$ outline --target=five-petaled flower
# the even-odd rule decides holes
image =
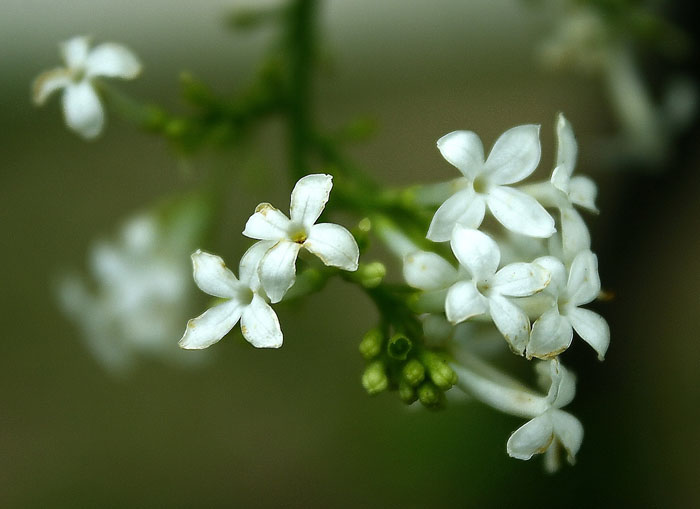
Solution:
[[[354,271],[358,268],[359,248],[352,234],[342,226],[328,223],[314,224],[326,206],[332,186],[332,176],[324,174],[313,174],[300,178],[291,193],[290,218],[268,203],[261,203],[247,222],[243,234],[251,238],[262,240],[259,243],[265,251],[258,269],[262,286],[273,304],[279,302],[294,283],[296,275],[296,261],[299,251],[303,248],[317,256],[326,265],[340,268],[349,271]]]
[[[94,86],[94,78],[107,77],[130,79],[137,77],[141,70],[141,64],[135,55],[124,46],[114,43],[103,43],[90,50],[88,36],[79,36],[62,43],[60,47],[65,66],[47,71],[38,76],[33,85],[33,100],[38,105],[43,105],[54,91],[63,90],[62,104],[66,123],[69,128],[88,139],[96,137],[102,130],[105,120],[104,110]]]
[[[211,308],[196,318],[189,320],[185,333],[180,341],[180,347],[187,349],[203,349],[217,342],[231,330],[240,319],[242,333],[245,339],[254,346],[260,348],[279,348],[282,344],[283,338],[278,319],[275,313],[266,301],[256,270],[264,247],[257,243],[250,248],[241,259],[239,269],[240,280],[227,268],[220,257],[198,250],[192,256],[194,279],[199,288],[210,295],[227,300]]]
[[[522,180],[532,174],[540,161],[539,125],[521,125],[508,130],[499,137],[485,161],[483,145],[478,136],[470,131],[455,131],[440,138],[436,144],[445,159],[460,170],[464,177],[458,183],[463,187],[444,202],[437,210],[430,225],[427,238],[437,242],[448,241],[456,224],[469,228],[478,228],[482,223],[487,205],[495,218],[504,226],[511,231],[533,237],[548,238],[555,232],[554,220],[534,198],[509,186]]]

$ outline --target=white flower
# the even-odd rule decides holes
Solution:
[[[559,467],[558,448],[561,444],[567,453],[569,463],[573,464],[583,438],[583,428],[579,420],[572,415],[560,409],[571,402],[575,394],[575,377],[570,373],[556,360],[536,365],[539,372],[551,380],[544,411],[516,430],[510,437],[507,443],[507,451],[510,456],[518,459],[529,460],[533,455],[546,452],[546,466],[549,471],[554,471]]]
[[[568,282],[566,282],[566,271],[562,262],[551,256],[539,258],[533,262],[546,268],[552,275],[552,280],[546,291],[554,297],[553,306],[534,322],[526,354],[528,358],[534,357],[547,358],[557,355],[569,347],[573,336],[572,327],[580,337],[596,350],[600,359],[603,359],[609,345],[610,331],[605,319],[596,313],[579,307],[594,300],[600,292],[601,286],[598,271],[596,255],[589,251],[582,251],[573,260],[569,273]]]
[[[537,168],[540,158],[539,125],[522,125],[508,130],[499,137],[485,161],[482,143],[478,136],[470,131],[455,131],[440,138],[436,144],[445,159],[460,170],[464,177],[461,184],[465,187],[458,191],[440,206],[434,216],[427,235],[429,239],[437,242],[449,240],[454,226],[459,225],[469,228],[478,228],[483,221],[486,205],[500,223],[511,231],[534,237],[547,238],[555,232],[554,221],[541,205],[532,197],[508,186],[529,176]]]
[[[64,278],[58,288],[60,302],[66,313],[82,328],[87,345],[100,362],[113,371],[123,371],[131,366],[137,356],[148,356],[185,362],[193,362],[175,346],[175,340],[180,334],[179,324],[189,311],[191,283],[188,267],[182,257],[192,248],[188,245],[195,233],[185,224],[190,218],[178,217],[178,223],[169,229],[163,228],[152,214],[135,217],[125,225],[117,241],[101,241],[94,246],[90,253],[90,266],[94,284],[77,275]]]
[[[38,76],[33,85],[33,97],[36,104],[41,105],[56,91],[63,89],[62,103],[66,124],[70,128],[86,138],[95,138],[101,131],[105,121],[104,110],[94,86],[94,78],[105,77],[133,79],[141,72],[141,65],[136,56],[124,46],[114,43],[103,43],[90,50],[88,37],[79,36],[62,43],[60,47],[65,66],[45,72]]]
[[[225,299],[223,303],[214,306],[196,318],[189,320],[185,332],[179,343],[183,349],[201,349],[206,348],[217,342],[231,330],[240,319],[242,334],[247,341],[257,348],[278,348],[283,344],[283,338],[278,318],[265,299],[265,294],[261,291],[260,284],[256,269],[266,247],[261,243],[256,243],[241,258],[239,269],[240,280],[227,268],[220,257],[198,250],[192,256],[194,280],[200,289],[210,295]]]
[[[455,325],[475,316],[489,314],[498,329],[516,353],[523,354],[529,338],[530,324],[528,316],[508,298],[529,296],[542,290],[549,283],[550,275],[546,269],[534,263],[513,263],[497,270],[500,263],[500,251],[495,241],[480,231],[457,225],[452,232],[451,247],[461,266],[461,273],[442,258],[432,253],[420,252],[407,256],[404,261],[404,275],[409,285],[436,294],[448,287],[444,303],[447,319]],[[466,271],[472,279],[464,277]]]
[[[287,291],[294,283],[296,275],[296,260],[301,247],[317,256],[326,265],[340,268],[349,271],[354,271],[358,268],[359,248],[352,234],[342,226],[328,223],[314,224],[327,204],[332,184],[332,176],[324,174],[306,175],[298,181],[291,194],[290,216],[291,220],[280,211],[268,203],[261,203],[247,222],[243,234],[251,238],[260,239],[267,250],[260,262],[259,271],[262,286],[273,304],[279,302]]]

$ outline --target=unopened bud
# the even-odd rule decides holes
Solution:
[[[365,359],[370,360],[375,357],[381,352],[383,340],[384,339],[383,335],[379,329],[372,329],[366,333],[359,345],[359,350],[361,354]]]
[[[408,384],[414,387],[420,384],[424,380],[425,376],[425,369],[423,365],[416,359],[411,359],[404,365],[402,370],[404,378]]]
[[[367,366],[362,376],[362,384],[366,391],[371,395],[377,394],[387,389],[388,385],[388,381],[383,363],[380,361],[375,361]]]
[[[426,353],[423,359],[426,365],[430,378],[435,384],[439,388],[444,391],[452,387],[457,381],[457,376],[445,359],[438,355],[433,353]]]
[[[358,269],[358,276],[361,284],[366,288],[374,288],[381,283],[386,274],[386,267],[380,262],[375,261],[367,264],[362,264]]]
[[[418,398],[423,405],[429,408],[436,408],[442,403],[443,395],[442,391],[434,384],[430,381],[426,381],[418,387],[417,392]]]
[[[400,399],[405,403],[410,404],[417,400],[417,395],[415,389],[411,386],[404,382],[400,382],[398,391]]]

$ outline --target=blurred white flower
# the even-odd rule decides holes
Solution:
[[[199,288],[210,295],[227,300],[209,309],[201,315],[188,321],[186,330],[180,341],[180,347],[187,349],[204,349],[217,342],[231,330],[240,319],[242,334],[249,343],[258,348],[277,348],[282,345],[283,337],[276,314],[265,300],[266,296],[260,287],[260,281],[257,272],[258,265],[267,248],[263,243],[256,243],[241,258],[239,269],[240,280],[227,268],[220,257],[198,250],[192,256],[194,280]]]
[[[87,344],[100,362],[114,371],[122,371],[131,366],[138,356],[144,356],[191,363],[193,359],[183,355],[177,345],[177,339],[180,335],[180,325],[189,312],[192,285],[186,257],[193,232],[186,226],[176,229],[165,230],[154,215],[146,214],[132,219],[125,225],[116,241],[101,240],[90,250],[90,270],[93,281],[78,275],[65,277],[59,286],[59,300],[64,310],[81,328]]]
[[[47,71],[37,77],[33,86],[33,100],[38,105],[42,105],[56,91],[63,89],[62,103],[65,120],[68,127],[85,138],[94,138],[102,131],[105,120],[105,113],[95,88],[94,79],[102,77],[132,79],[138,76],[142,67],[136,56],[124,46],[114,43],[103,43],[90,50],[88,36],[77,36],[61,44],[60,48],[65,66]]]
[[[583,428],[579,420],[571,414],[560,409],[571,402],[575,394],[575,377],[556,360],[545,363],[541,363],[536,366],[542,377],[550,380],[550,386],[542,413],[536,416],[515,431],[510,437],[507,443],[507,451],[510,456],[518,459],[527,460],[536,454],[546,453],[545,466],[551,472],[557,470],[559,466],[558,450],[560,445],[564,447],[569,463],[573,464],[583,439]]]
[[[508,130],[499,137],[485,161],[483,145],[478,136],[470,131],[455,131],[440,138],[436,144],[445,159],[460,170],[464,177],[461,181],[462,188],[445,201],[437,210],[430,225],[426,238],[438,242],[449,240],[456,224],[469,228],[478,228],[483,220],[487,206],[495,218],[508,229],[514,232],[534,237],[549,238],[555,231],[554,220],[534,198],[509,186],[526,178],[536,169],[540,159],[539,125],[521,125]]]
[[[352,234],[342,226],[328,223],[314,224],[326,206],[332,186],[332,176],[323,174],[306,175],[298,181],[291,193],[290,218],[268,203],[261,203],[247,222],[243,234],[251,238],[262,240],[267,249],[260,263],[259,272],[262,286],[273,304],[279,302],[294,283],[296,275],[296,260],[301,247],[317,256],[325,265],[336,267],[349,271],[354,271],[358,269],[359,248]]]

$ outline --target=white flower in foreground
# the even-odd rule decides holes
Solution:
[[[324,174],[313,174],[300,178],[291,193],[290,218],[268,203],[261,203],[247,222],[243,234],[251,238],[262,240],[261,244],[268,249],[260,261],[259,272],[261,283],[272,303],[279,302],[287,291],[294,283],[296,275],[296,260],[301,247],[317,256],[325,265],[336,267],[349,271],[354,271],[358,269],[359,248],[352,234],[342,226],[328,223],[314,224],[326,206],[332,186],[332,176]]]
[[[464,187],[449,198],[439,207],[430,225],[427,238],[437,242],[449,240],[456,224],[469,228],[478,228],[482,223],[487,205],[495,218],[509,230],[533,237],[548,238],[555,232],[554,220],[534,198],[509,186],[522,180],[532,174],[540,161],[539,125],[522,125],[508,130],[499,137],[485,161],[482,143],[478,136],[470,131],[454,131],[437,140],[438,148],[445,159],[460,170],[464,177],[463,182]]]
[[[546,400],[545,410],[516,430],[510,437],[507,443],[507,451],[510,456],[518,459],[527,460],[536,454],[546,453],[545,465],[549,471],[555,471],[559,466],[558,450],[560,445],[566,450],[569,463],[573,464],[583,438],[583,428],[579,420],[572,415],[560,409],[571,402],[575,394],[575,377],[570,373],[555,359],[547,363],[542,363],[537,366],[538,372],[550,379],[551,383]]]
[[[58,287],[58,296],[63,309],[82,329],[87,345],[102,364],[113,371],[125,371],[140,355],[190,364],[194,359],[183,354],[174,344],[181,331],[180,326],[190,307],[191,279],[188,264],[183,262],[194,233],[185,223],[189,218],[179,218],[179,224],[164,228],[151,213],[137,217],[127,223],[116,241],[100,241],[90,251],[91,282],[81,276],[75,275],[64,278]]]
[[[185,332],[179,343],[183,349],[204,349],[217,342],[231,330],[240,319],[242,334],[247,341],[257,348],[278,348],[283,344],[283,338],[278,318],[265,299],[265,294],[261,291],[260,284],[256,269],[265,246],[258,242],[248,250],[241,259],[239,269],[240,280],[227,268],[220,257],[198,250],[192,256],[194,280],[199,288],[207,294],[227,300],[211,308],[196,318],[189,320]]]
[[[137,77],[141,70],[141,64],[135,55],[124,46],[114,43],[103,43],[90,50],[88,37],[79,36],[62,43],[60,47],[65,66],[45,72],[38,76],[33,85],[33,100],[38,105],[42,105],[56,91],[63,89],[62,105],[67,126],[87,139],[96,137],[102,130],[105,120],[104,110],[94,86],[94,79],[101,77],[109,77],[131,79]]]
[[[606,320],[595,312],[579,307],[594,301],[601,289],[596,257],[591,251],[583,251],[576,256],[571,265],[567,283],[565,267],[560,260],[550,256],[537,259],[533,262],[544,267],[552,274],[552,280],[546,291],[554,297],[554,305],[534,322],[526,353],[527,357],[548,358],[557,355],[568,348],[572,341],[573,330],[597,352],[602,361],[610,342],[610,331]]]

